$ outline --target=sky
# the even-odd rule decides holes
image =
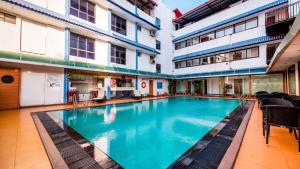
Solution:
[[[163,0],[164,3],[172,10],[176,8],[181,9],[179,10],[183,13],[185,13],[194,8],[208,1],[209,0]]]

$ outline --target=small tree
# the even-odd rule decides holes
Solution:
[[[195,81],[194,85],[194,89],[195,93],[199,95],[202,94],[201,87],[202,89],[202,86],[200,82]]]
[[[176,85],[176,81],[172,80],[169,80],[168,90],[170,95],[174,95],[176,92],[176,87],[175,89]]]

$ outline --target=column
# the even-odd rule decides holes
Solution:
[[[295,65],[295,74],[296,78],[295,76],[296,90],[296,95],[299,96],[300,94],[300,92],[299,79],[300,81],[299,76],[299,65],[297,62]]]
[[[66,68],[64,68],[64,90],[63,97],[64,103],[67,103],[68,102],[68,98],[69,84],[68,76],[69,70]],[[68,28],[66,28],[64,32],[65,32],[65,49],[64,60],[67,61],[69,60],[69,55],[70,39],[70,29]]]
[[[188,80],[186,80],[186,95],[188,95]]]
[[[225,95],[224,89],[225,85],[225,77],[220,77],[220,93],[221,95]]]
[[[250,98],[252,95],[252,77],[250,74],[248,77],[248,94]]]
[[[104,80],[104,88],[106,91],[106,99],[109,100],[111,99],[111,77],[106,77]]]

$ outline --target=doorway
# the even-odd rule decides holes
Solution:
[[[153,80],[149,80],[149,96],[153,96]]]
[[[0,69],[0,110],[15,109],[19,108],[19,69]]]
[[[239,96],[240,95],[244,94],[243,93],[243,88],[242,83],[243,85],[243,80],[241,79],[234,79],[234,94]]]

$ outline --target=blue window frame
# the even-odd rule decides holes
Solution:
[[[161,82],[157,82],[157,89],[162,89],[163,87],[163,83]]]

